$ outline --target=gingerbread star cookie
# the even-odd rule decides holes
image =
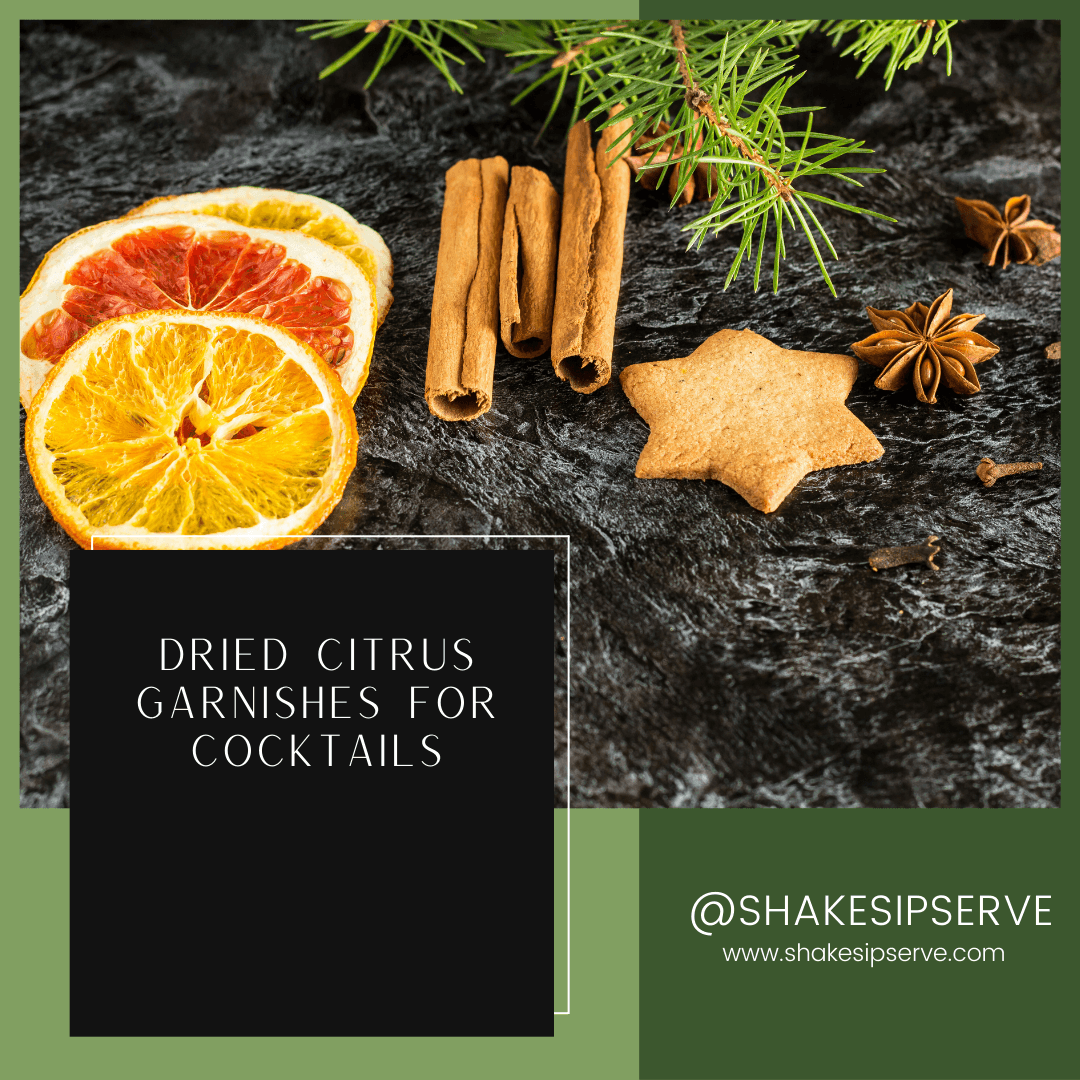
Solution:
[[[875,460],[884,453],[874,434],[843,405],[857,377],[858,360],[851,356],[784,349],[752,331],[723,330],[711,336],[686,358],[633,365],[624,369],[619,378],[630,401],[652,430],[635,470],[638,478],[716,479],[733,488],[758,510],[773,512],[808,471]]]

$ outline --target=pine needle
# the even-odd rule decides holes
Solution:
[[[315,23],[299,28],[313,39],[362,37],[319,75],[328,77],[378,39],[381,49],[364,86],[369,87],[406,40],[429,60],[454,92],[463,92],[452,71],[471,57],[483,63],[482,49],[495,49],[519,61],[514,72],[532,71],[531,83],[513,99],[513,105],[543,86],[553,95],[537,139],[548,128],[563,102],[570,99],[570,125],[583,116],[605,127],[611,107],[620,106],[620,119],[632,120],[624,145],[644,161],[638,175],[659,173],[657,187],[674,170],[673,207],[700,166],[705,166],[708,211],[685,226],[692,247],[737,224],[743,233],[723,288],[735,281],[744,260],[754,259],[753,289],[759,288],[764,252],[770,228],[774,236],[773,291],[779,290],[780,262],[786,257],[785,224],[805,235],[826,286],[836,295],[818,241],[835,260],[838,254],[810,203],[893,222],[887,215],[840,201],[806,188],[806,182],[825,177],[860,187],[852,175],[885,170],[851,167],[841,160],[872,152],[861,143],[816,131],[812,117],[818,106],[785,107],[784,98],[801,76],[793,50],[809,32],[825,34],[835,46],[851,35],[841,55],[860,61],[859,77],[883,57],[886,89],[898,74],[945,50],[946,73],[952,70],[950,31],[959,20],[341,20]],[[788,118],[804,114],[805,122],[788,131]]]

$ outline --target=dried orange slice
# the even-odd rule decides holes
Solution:
[[[83,334],[52,369],[27,412],[26,447],[31,476],[55,520],[83,547],[122,549],[241,549],[281,547],[315,530],[337,504],[356,461],[358,438],[352,405],[333,371],[311,347],[274,324],[250,316],[159,310],[114,318]]]
[[[323,240],[339,248],[359,266],[375,287],[378,312],[378,325],[382,326],[393,300],[393,266],[391,254],[384,240],[374,229],[362,224],[336,204],[310,194],[300,194],[280,189],[243,186],[152,199],[128,213],[127,217],[168,212],[194,212],[223,218],[254,227],[296,230]]]
[[[108,221],[71,235],[47,253],[20,302],[21,400],[27,408],[51,367],[87,330],[108,318],[149,310],[226,311],[253,315],[285,327],[310,345],[334,368],[351,400],[356,398],[367,377],[376,326],[375,297],[370,281],[351,259],[325,241],[299,233],[255,228],[194,214],[165,214]]]

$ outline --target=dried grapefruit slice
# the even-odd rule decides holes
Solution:
[[[50,372],[27,414],[26,447],[31,476],[53,516],[81,547],[124,549],[244,549],[281,547],[313,532],[337,504],[356,461],[358,438],[352,405],[331,368],[313,349],[277,325],[249,316],[172,310],[126,315],[104,322],[79,338]]]
[[[375,286],[378,311],[378,325],[382,326],[393,300],[393,265],[390,251],[379,233],[358,221],[336,204],[313,195],[251,186],[241,186],[153,199],[129,212],[128,217],[177,211],[212,215],[255,227],[294,230],[319,238],[339,248],[359,266]]]
[[[254,315],[283,326],[311,346],[334,368],[351,400],[355,400],[367,377],[376,323],[374,291],[367,276],[346,255],[324,241],[295,232],[255,228],[199,215],[180,213],[127,218],[106,222],[75,233],[49,251],[20,301],[21,400],[27,408],[52,365],[89,329],[106,319],[147,310],[229,311]]]

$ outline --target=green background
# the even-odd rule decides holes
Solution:
[[[638,1075],[638,827],[644,821],[645,1001],[670,1015],[681,984],[658,980],[659,974],[693,961],[718,1007],[699,1013],[710,1034],[706,1076],[769,1076],[757,1056],[763,1049],[794,1064],[786,1076],[1076,1077],[1077,962],[1075,880],[1077,821],[1067,798],[1061,811],[883,811],[796,813],[575,810],[571,812],[570,1014],[554,1017],[554,1039],[71,1039],[67,1037],[68,813],[18,810],[18,457],[13,451],[0,475],[8,525],[0,539],[9,616],[0,625],[0,670],[11,723],[6,752],[8,794],[0,809],[0,1068],[13,1076],[118,1080],[187,1078],[416,1077],[629,1079]],[[871,990],[901,985],[900,965],[891,965],[872,980],[841,965],[806,965],[812,981],[785,989],[744,964],[736,982],[695,943],[668,942],[673,927],[691,931],[681,887],[698,880],[711,889],[717,856],[727,881],[753,880],[757,892],[785,867],[786,892],[816,891],[813,882],[858,880],[904,878],[904,892],[953,891],[938,884],[962,872],[964,862],[981,856],[980,883],[960,891],[1056,893],[1050,947],[997,932],[1023,967],[978,965],[975,977],[920,980],[908,995],[919,1015],[886,1002],[873,1011]],[[18,17],[357,18],[349,4],[305,14],[294,3],[193,3],[166,13],[133,3],[54,3],[9,8],[9,102],[18,102]],[[646,1074],[689,1080],[693,1046],[671,1048],[676,1056],[658,1065],[652,1038],[671,1044],[682,1018],[668,1015],[668,1031],[651,1022],[646,1037]],[[369,15],[506,17],[506,3],[489,0],[457,6],[429,2],[371,8]],[[560,887],[566,864],[560,842],[566,812],[555,811],[555,1010],[565,1009],[565,963]],[[634,4],[530,3],[512,16],[635,18]],[[646,1],[641,17],[762,16],[745,5],[687,4],[668,11]],[[17,108],[8,107],[5,168],[11,203],[17,201]],[[997,2],[947,11],[950,16],[1013,18],[1017,12]],[[826,11],[837,16],[921,17],[931,11]],[[785,2],[766,14],[778,18],[820,14]],[[18,292],[17,260],[8,256],[8,296]],[[1064,5],[1047,3],[1032,15],[1061,19]],[[16,214],[7,224],[9,254],[19,242]],[[1074,77],[1065,64],[1062,98],[1072,102]],[[9,401],[16,401],[17,368],[11,367]],[[1066,702],[1074,699],[1068,667],[1063,679]],[[979,1072],[966,1057],[967,1050],[981,1055]],[[747,943],[776,944],[770,932]],[[1072,574],[1066,569],[1062,587],[1071,596]],[[930,937],[911,930],[911,943]],[[1071,620],[1062,627],[1068,647]]]
[[[637,817],[631,812],[575,811],[571,815],[573,899],[572,1006],[569,1015],[553,1017],[554,1039],[419,1038],[235,1039],[68,1038],[68,811],[31,811],[18,809],[18,456],[13,446],[1,478],[8,525],[2,538],[9,616],[0,626],[5,695],[11,720],[4,756],[8,792],[0,807],[0,1036],[0,1074],[26,1077],[124,1080],[257,1077],[261,1080],[306,1077],[468,1078],[631,1077],[637,1076]],[[341,18],[358,16],[348,5],[306,14],[293,3],[231,4],[197,2],[173,12],[151,11],[136,3],[18,5],[31,18],[145,18],[149,16],[200,18]],[[555,1011],[566,1010],[566,810],[554,812],[555,924]],[[6,180],[11,206],[18,201],[18,9],[9,16]],[[637,9],[624,1],[611,5],[577,2],[518,8],[514,17],[634,17]],[[7,295],[18,294],[18,216],[8,217]],[[447,6],[429,2],[395,6],[394,15],[445,16]],[[469,3],[469,18],[506,17],[505,3]],[[363,928],[358,929],[356,963],[363,963]],[[11,369],[11,401],[17,400],[17,369]],[[9,338],[15,339],[16,310],[11,304]]]
[[[68,1038],[68,1021],[68,811],[14,811],[3,814],[3,934],[0,940],[0,1072],[10,1077],[76,1080],[205,1080],[341,1078],[517,1078],[631,1078],[637,1075],[637,813],[612,810],[570,811],[572,902],[571,1014],[554,1018],[555,1038],[157,1038]],[[363,965],[365,927],[353,927],[356,966]],[[525,923],[519,933],[529,935],[534,929]],[[513,940],[497,944],[512,951]]]
[[[641,811],[641,874],[640,1075],[648,1080],[696,1080],[700,1078],[852,1078],[910,1080],[917,1078],[1080,1078],[1080,947],[1080,904],[1077,900],[1078,813],[1065,764],[1061,811],[927,811],[881,810],[764,813],[753,810],[678,814],[657,810]],[[833,928],[727,928],[706,939],[689,926],[692,901],[713,888],[736,896],[811,892],[816,903],[821,893],[924,893],[1053,894],[1052,928],[1023,928]],[[888,964],[867,972],[868,964],[724,962],[720,945],[863,944],[880,945],[1004,945],[1005,964]],[[1070,667],[1074,577],[1066,546],[1063,573],[1063,758],[1069,754],[1075,670]],[[1072,47],[1073,10],[1055,2],[1022,13],[999,3],[963,4],[948,10],[950,18],[1061,18],[1065,53]],[[848,3],[824,13],[782,2],[757,17],[919,17],[940,12],[893,4],[874,10]],[[653,0],[641,0],[641,18],[712,17],[742,14],[699,0],[667,7]],[[1067,62],[1062,69],[1063,162],[1070,159],[1075,121],[1076,72]],[[1071,324],[1069,270],[1064,268],[1063,320]],[[1067,478],[1073,449],[1067,422],[1062,439]],[[1062,174],[1064,205],[1077,185],[1066,166]],[[1071,536],[1072,506],[1063,499],[1063,538]],[[1063,374],[1063,410],[1072,399],[1067,365]]]
[[[570,812],[566,810],[555,810],[553,846],[554,858],[554,887],[553,894],[554,930],[554,1012],[559,1013],[569,1013],[569,912],[568,908],[569,892],[569,865],[568,861]]]

